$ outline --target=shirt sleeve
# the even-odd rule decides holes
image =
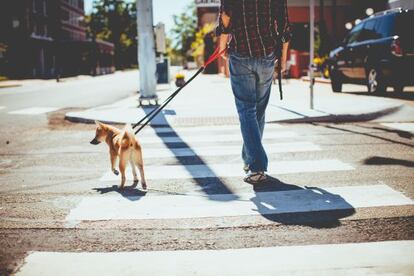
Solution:
[[[231,0],[221,0],[221,2],[218,19],[218,23],[216,29],[216,36],[220,36],[222,34],[229,34],[230,32],[231,23],[230,22],[229,26],[225,27],[222,19],[222,15],[225,13],[227,15],[231,17]]]
[[[282,42],[285,43],[290,41],[292,37],[292,32],[291,25],[289,20],[288,11],[287,0],[283,0],[277,2],[281,4],[279,4],[276,11],[276,19],[275,17],[276,25],[276,30],[278,35],[281,39]]]

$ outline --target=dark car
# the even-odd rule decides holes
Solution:
[[[376,14],[364,20],[355,26],[346,37],[342,46],[332,51],[331,51],[328,63],[331,78],[332,88],[334,92],[342,92],[342,83],[366,84],[369,92],[385,92],[388,86],[393,87],[395,92],[402,92],[405,86],[414,85],[414,10],[410,10],[395,9]]]

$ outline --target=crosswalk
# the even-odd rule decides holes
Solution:
[[[110,222],[133,221],[138,224],[142,221],[175,221],[178,229],[181,221],[185,219],[207,220],[214,218],[223,218],[220,227],[227,228],[226,218],[294,214],[304,214],[314,212],[334,212],[347,210],[336,218],[342,220],[366,209],[413,205],[413,200],[384,183],[357,183],[316,187],[280,184],[278,189],[271,185],[267,190],[257,190],[242,182],[243,173],[240,155],[241,139],[238,126],[206,126],[190,128],[147,128],[138,137],[141,142],[146,164],[145,171],[150,190],[145,194],[126,195],[121,193],[109,193],[83,196],[76,199],[76,203],[66,216],[67,227],[74,227],[83,222]],[[412,241],[381,242],[231,249],[223,250],[206,250],[134,252],[31,252],[18,275],[89,275],[93,274],[112,275],[281,275],[285,274],[306,275],[351,275],[377,273],[386,268],[389,273],[405,273],[413,269],[414,245]],[[340,153],[333,156],[324,156],[325,146],[283,125],[273,124],[266,128],[264,144],[269,156],[269,175],[275,178],[293,174],[315,175],[322,173],[354,173],[359,164],[343,159]],[[106,172],[97,180],[101,189],[119,184],[120,178],[111,172]],[[167,181],[175,181],[187,187],[181,192],[166,194],[160,192]],[[237,186],[223,189],[226,183],[225,179],[229,179]],[[218,192],[208,192],[203,180],[208,180],[210,191],[219,186]],[[127,173],[128,182],[132,184],[130,169]],[[249,191],[237,187],[250,187]],[[215,264],[206,267],[206,263]]]
[[[60,108],[50,107],[29,107],[31,108],[26,108],[12,111],[8,112],[9,114],[16,115],[37,115],[55,111],[59,109]]]

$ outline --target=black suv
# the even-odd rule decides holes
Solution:
[[[333,92],[342,92],[342,83],[367,84],[369,92],[385,92],[388,86],[392,86],[395,92],[402,92],[405,86],[414,84],[414,10],[410,10],[395,9],[376,14],[362,21],[354,27],[346,37],[341,47],[331,51],[328,62]]]

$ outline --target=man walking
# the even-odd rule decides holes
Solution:
[[[219,22],[216,33],[219,38],[220,50],[229,47],[231,83],[239,118],[243,140],[242,156],[244,163],[244,169],[247,174],[243,181],[253,184],[257,184],[266,180],[266,175],[268,160],[262,141],[265,122],[265,112],[268,104],[275,67],[275,59],[280,59],[278,63],[281,67],[279,71],[284,71],[286,67],[287,50],[291,35],[287,9],[287,0],[221,0]]]

